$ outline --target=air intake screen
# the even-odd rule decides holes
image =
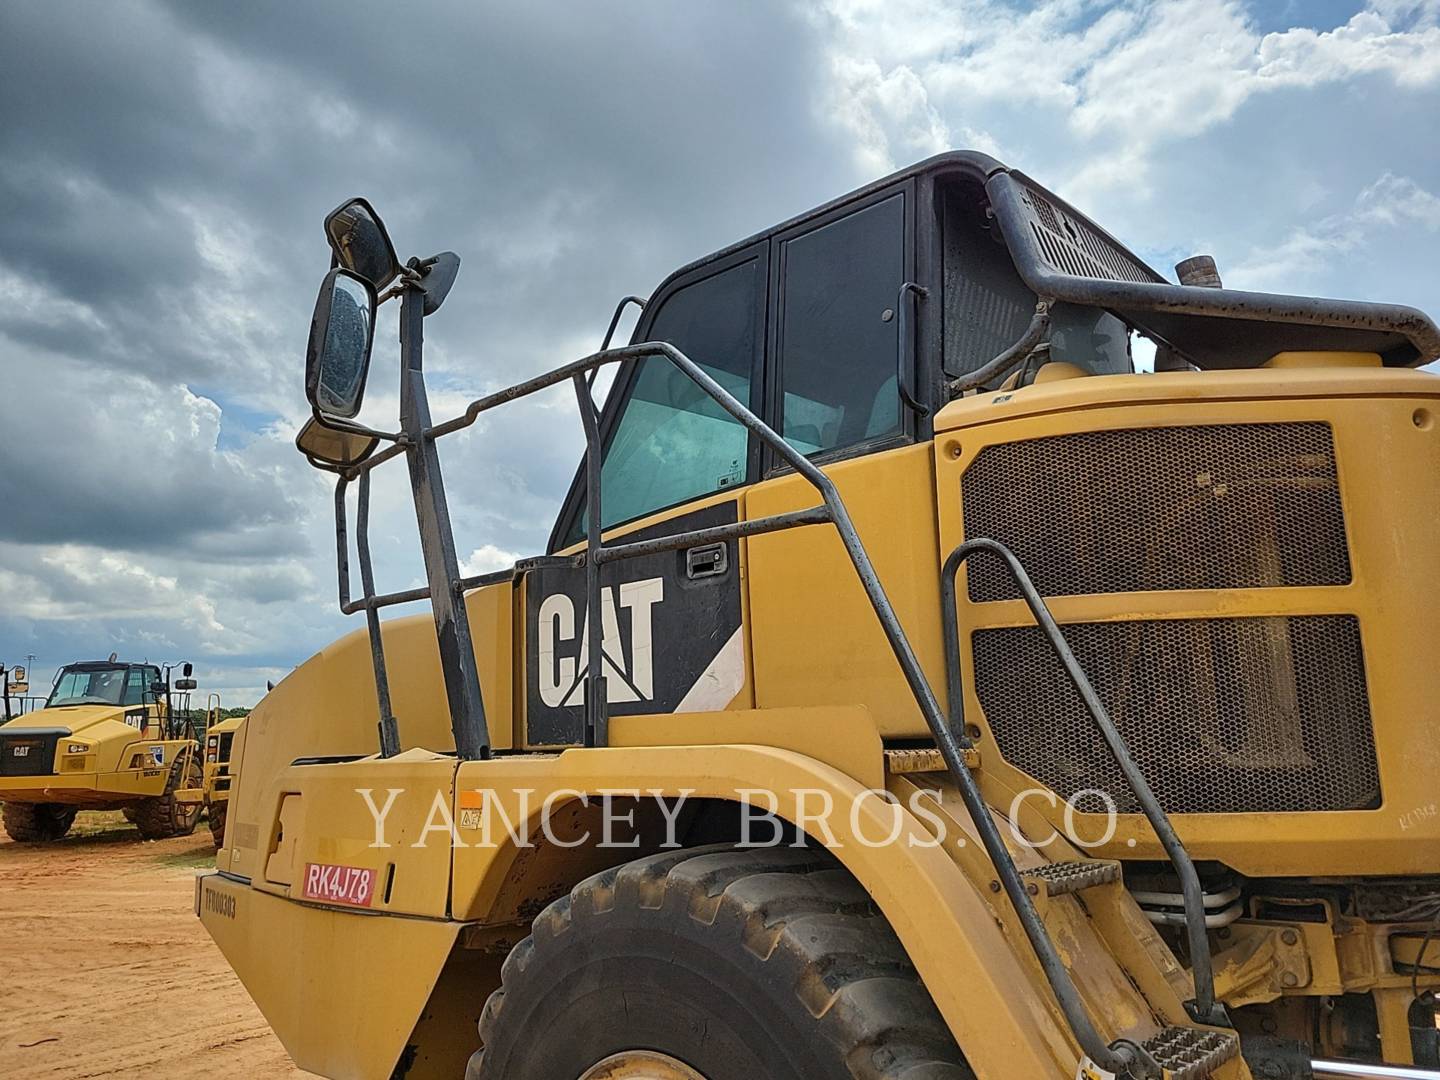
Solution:
[[[1175,813],[1298,812],[1374,808],[1380,793],[1358,622],[1351,616],[1299,616],[1234,619],[1202,619],[1076,624],[1062,630],[1165,810]],[[1037,627],[983,629],[973,633],[977,695],[1003,758],[1067,798],[1091,787],[1108,791],[1123,814],[1140,809],[1082,703]],[[1103,811],[1104,802],[1089,794],[1076,803],[1080,810]]]
[[[1142,283],[1163,282],[1152,270],[1104,236],[1091,224],[1066,212],[1033,187],[1022,183],[1022,201],[1029,208],[1030,225],[1045,259],[1055,271],[1076,276]]]
[[[1014,442],[984,448],[962,477],[962,507],[966,537],[990,537],[1014,550],[1044,595],[1108,594],[1139,591],[1341,585],[1349,582],[1351,574],[1331,430],[1326,423],[1220,425],[1100,431]],[[997,559],[981,554],[970,560],[968,575],[970,600],[977,602],[1020,598]]]

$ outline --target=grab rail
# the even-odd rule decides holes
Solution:
[[[963,687],[961,681],[956,578],[961,565],[979,551],[997,555],[1004,563],[1036,621],[1086,707],[1165,850],[1181,882],[1196,998],[1186,1005],[1194,1019],[1207,1023],[1228,1023],[1215,1001],[1213,968],[1205,922],[1205,895],[1194,864],[1142,772],[1021,562],[1005,545],[990,539],[978,538],[965,541],[953,550],[943,565],[941,587],[946,616],[943,623],[951,725],[966,748]],[[1076,1008],[1080,1005],[1068,972],[1050,940],[996,827],[986,812],[977,784],[972,780],[961,788],[993,862],[1006,871],[1001,878],[1044,969],[1062,998],[1071,997]]]

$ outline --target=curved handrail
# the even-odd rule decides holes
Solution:
[[[1204,893],[1194,864],[1141,770],[1021,562],[1005,545],[991,539],[975,538],[958,545],[947,558],[942,573],[942,601],[946,611],[944,626],[951,728],[964,732],[964,701],[960,675],[956,576],[962,563],[981,550],[998,556],[1005,564],[1036,621],[1060,661],[1165,850],[1181,882],[1196,998],[1190,1004],[1192,1017],[1207,1023],[1225,1022],[1216,1009],[1213,968],[1205,925]],[[1026,923],[1033,945],[1037,941]],[[1044,947],[1054,950],[1046,936]]]

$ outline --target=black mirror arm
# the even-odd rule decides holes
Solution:
[[[931,409],[916,399],[907,381],[907,347],[911,364],[919,352],[907,331],[907,311],[929,296],[929,290],[913,281],[907,281],[899,287],[896,300],[898,349],[897,370],[897,389],[903,402],[920,420],[930,415]]]
[[[440,256],[434,256],[423,261],[413,256],[407,264],[400,268],[396,280],[377,297],[377,306],[402,295],[409,289],[418,288],[424,279],[425,273],[437,260]]]

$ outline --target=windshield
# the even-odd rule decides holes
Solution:
[[[123,666],[96,668],[87,666],[83,668],[66,667],[57,681],[47,701],[47,707],[93,704],[106,705],[117,705],[126,704],[125,695],[127,667]]]

